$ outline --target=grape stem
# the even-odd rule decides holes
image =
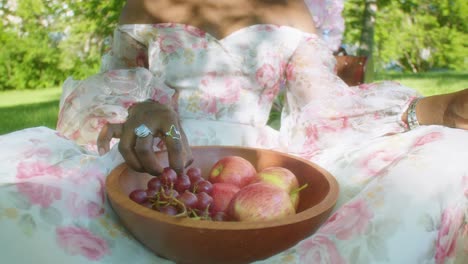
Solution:
[[[170,201],[175,203],[182,208],[182,212],[173,216],[174,217],[178,218],[180,217],[184,217],[188,216],[187,208],[186,208],[185,204],[181,202],[176,198],[175,197],[166,195],[162,188],[160,189],[162,190],[161,193],[162,197],[166,199],[170,199]]]

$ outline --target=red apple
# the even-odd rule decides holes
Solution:
[[[229,216],[238,221],[250,221],[273,220],[282,218],[295,213],[295,209],[292,203],[288,192],[281,188],[269,183],[258,182],[249,185],[243,188],[233,197],[228,209]]]
[[[289,193],[294,189],[298,188],[299,184],[297,179],[295,175],[289,170],[285,168],[281,167],[269,167],[262,170],[257,174],[258,178],[257,181],[259,181],[273,184],[283,189]]]
[[[213,212],[225,212],[235,194],[241,189],[235,185],[227,183],[214,183],[212,186],[211,196],[213,200],[209,209]]]
[[[257,178],[256,182],[261,182],[270,183],[284,190],[291,195],[290,197],[295,209],[297,210],[299,201],[299,191],[298,193],[299,184],[296,176],[289,170],[285,168],[281,167],[269,167],[262,170],[257,174]]]
[[[293,191],[289,193],[290,199],[296,211],[298,210],[299,203],[300,199],[300,194],[299,194],[302,187],[300,188],[294,189]]]
[[[227,156],[222,158],[215,163],[210,171],[209,176],[209,181],[213,183],[228,183],[233,184],[241,188],[251,183],[256,179],[256,170],[252,164],[247,160],[241,157],[237,156]]]

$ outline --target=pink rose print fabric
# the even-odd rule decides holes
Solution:
[[[344,7],[344,1],[336,0],[304,0],[308,7],[313,17],[313,20],[317,29],[318,34],[321,35],[324,40],[332,50],[337,50],[341,43],[345,27],[344,19],[341,14]]]
[[[306,241],[300,245],[299,249],[302,253],[299,258],[301,263],[328,263],[345,264],[346,262],[344,258],[340,255],[335,245],[331,240],[324,236],[316,235],[315,237]]]
[[[70,227],[62,227],[56,229],[57,238],[57,242],[60,247],[66,252],[71,255],[80,255],[85,257],[86,259],[94,261],[101,259],[105,255],[109,253],[109,249],[107,244],[105,240],[93,234],[88,230],[82,228]]]
[[[365,200],[357,200],[344,205],[340,211],[334,213],[324,224],[321,229],[322,232],[328,234],[334,234],[337,239],[344,240],[348,240],[355,236],[363,235],[367,229],[370,222],[373,216],[373,213],[367,205]],[[343,223],[347,223],[344,226]]]
[[[468,194],[468,165],[467,131],[437,126],[425,126],[409,131],[401,118],[411,101],[418,93],[393,81],[349,87],[334,74],[335,61],[329,44],[320,36],[309,34],[287,26],[255,25],[240,30],[222,39],[217,39],[200,29],[187,25],[166,23],[153,25],[122,25],[116,28],[111,48],[103,58],[101,72],[82,80],[67,79],[64,83],[56,131],[41,127],[27,129],[0,136],[0,239],[0,263],[145,263],[173,263],[153,254],[131,236],[114,213],[106,199],[104,187],[105,178],[113,168],[123,162],[115,144],[107,155],[99,156],[96,147],[97,134],[106,122],[124,122],[130,105],[150,98],[171,106],[177,111],[191,145],[234,145],[273,149],[306,158],[332,173],[341,185],[339,199],[333,211],[316,232],[291,248],[258,263],[314,263],[323,264],[363,263],[465,263],[468,258],[467,204]],[[283,97],[279,130],[269,126],[268,121],[272,105]],[[325,16],[316,16],[324,29],[328,27]],[[337,1],[320,1],[324,8]],[[24,248],[30,248],[27,255]]]

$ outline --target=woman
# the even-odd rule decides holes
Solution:
[[[103,183],[110,170],[124,161],[137,170],[158,174],[161,169],[151,152],[158,147],[168,148],[172,167],[181,171],[192,159],[188,145],[240,145],[276,149],[305,157],[319,164],[337,177],[341,187],[340,197],[334,213],[317,232],[294,247],[269,259],[264,263],[464,263],[467,258],[466,193],[468,189],[467,149],[462,144],[467,141],[468,91],[419,99],[417,93],[396,83],[388,82],[349,87],[333,73],[334,61],[330,50],[314,32],[313,20],[303,1],[215,1],[158,1],[140,0],[128,2],[123,11],[110,52],[103,59],[103,72],[82,81],[67,80],[64,85],[57,132],[42,128],[32,128],[0,137],[0,143],[9,153],[2,152],[0,157],[0,213],[2,261],[9,263],[82,263],[89,261],[108,263],[161,263],[165,261],[150,253],[129,236],[105,201]],[[280,131],[267,127],[268,113],[281,88],[286,91]]]

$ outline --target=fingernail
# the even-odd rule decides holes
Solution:
[[[100,155],[104,155],[105,153],[105,149],[101,147],[98,149],[98,151]]]

